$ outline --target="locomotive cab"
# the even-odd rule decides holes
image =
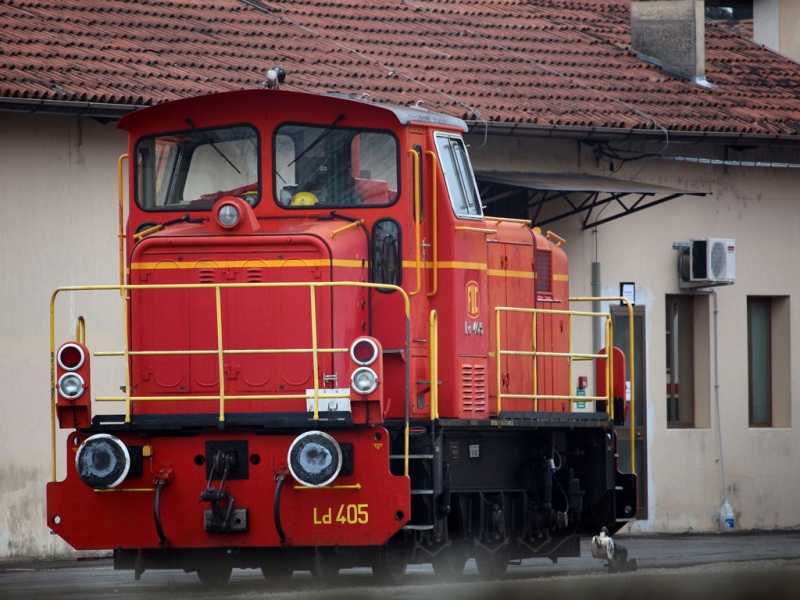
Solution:
[[[107,396],[88,384],[88,348],[83,337],[64,346],[87,355],[86,364],[57,370],[72,386],[54,402],[60,428],[72,429],[65,451],[83,458],[68,466],[65,480],[48,484],[48,520],[54,531],[77,549],[115,548],[115,566],[142,572],[150,567],[196,570],[204,582],[225,582],[233,568],[261,568],[268,577],[303,569],[328,576],[343,567],[372,566],[377,575],[396,577],[410,562],[432,562],[438,574],[456,575],[473,555],[483,575],[501,575],[509,561],[534,556],[571,556],[579,552],[578,536],[617,530],[636,515],[635,476],[617,472],[612,395],[598,391],[599,412],[573,412],[567,257],[561,247],[525,221],[485,216],[463,138],[462,120],[416,108],[383,106],[338,95],[320,96],[273,90],[252,90],[179,100],[137,111],[119,121],[129,135],[127,223],[123,231],[126,280],[107,289],[121,291],[123,350],[95,353],[95,360],[124,360],[123,396]],[[119,403],[117,414],[98,411],[98,401]]]

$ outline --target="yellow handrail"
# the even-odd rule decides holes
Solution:
[[[349,224],[332,231],[331,231],[330,235],[333,239],[337,234],[355,227],[357,227],[364,223],[364,219],[362,219],[349,223]]]
[[[430,334],[429,336],[430,340],[429,347],[430,373],[431,420],[439,419],[438,408],[438,318],[436,310],[432,310],[430,314]]]
[[[624,297],[615,297],[570,297],[569,302],[623,302],[627,306],[629,318],[629,350],[628,359],[631,365],[630,372],[630,401],[629,405],[630,409],[630,446],[631,472],[635,474],[635,456],[634,452],[635,430],[635,372],[634,349],[634,317],[633,306],[629,299]],[[613,348],[613,327],[611,331],[612,339],[612,343],[609,347]],[[607,377],[607,383],[611,378]],[[609,353],[613,356],[613,351]]]
[[[420,174],[419,169],[420,157],[418,151],[409,148],[408,153],[413,156],[413,176],[414,198],[415,224],[415,250],[416,272],[416,289],[408,294],[415,297],[421,290],[421,237],[420,226],[421,222],[420,205]]]
[[[319,367],[319,353],[348,353],[348,348],[319,348],[317,338],[315,292],[316,288],[351,287],[369,288],[399,291],[403,299],[406,322],[406,345],[404,351],[407,356],[410,349],[410,297],[402,288],[393,285],[359,282],[271,282],[265,283],[173,284],[137,285],[70,286],[57,288],[52,294],[50,304],[51,427],[52,480],[56,481],[56,413],[57,399],[55,357],[56,301],[60,293],[87,291],[118,291],[122,299],[123,351],[93,352],[94,356],[105,357],[124,357],[125,369],[124,396],[98,396],[93,399],[99,402],[125,402],[125,423],[131,422],[131,406],[133,401],[220,401],[219,422],[225,423],[225,402],[235,400],[276,400],[309,398],[307,394],[225,395],[224,356],[246,354],[308,353],[312,355],[314,374],[314,419],[318,421],[320,392],[318,377]],[[221,289],[242,288],[258,288],[308,287],[311,295],[312,343],[310,348],[225,350],[223,345]],[[162,290],[167,289],[214,289],[216,302],[217,338],[217,350],[157,351],[131,351],[129,346],[128,327],[128,306],[131,291],[142,290]],[[201,355],[215,354],[219,357],[218,362],[220,389],[218,395],[147,396],[131,396],[130,358],[134,356]],[[408,404],[409,400],[408,385],[406,385],[406,412],[405,455],[409,450]],[[81,317],[76,325],[76,336],[80,341],[85,339],[85,323]],[[331,394],[325,397],[349,397],[349,393]],[[409,361],[406,361],[406,384],[409,379]],[[406,459],[406,475],[408,475],[408,464]]]
[[[77,342],[85,345],[85,320],[83,316],[79,316],[76,320],[75,339]]]
[[[438,160],[435,152],[429,150],[424,153],[432,158],[432,167],[431,171],[432,193],[431,197],[432,211],[432,224],[433,228],[432,251],[432,258],[433,262],[432,271],[432,289],[427,295],[429,298],[435,296],[438,290],[438,207],[437,190],[438,168]]]
[[[128,154],[122,154],[118,160],[118,199],[119,203],[118,216],[119,221],[118,226],[119,250],[119,282],[122,286],[125,282],[124,277],[124,193],[123,170],[123,162],[129,158]]]
[[[532,221],[527,219],[522,219],[502,217],[493,217],[486,217],[485,220],[488,221],[493,221],[499,224],[500,222],[517,223],[524,227],[532,225]]]
[[[602,317],[606,319],[607,339],[613,339],[610,332],[611,318],[608,313],[601,313],[552,309],[539,309],[512,307],[495,307],[495,329],[496,333],[494,357],[496,361],[496,376],[497,410],[498,416],[502,410],[503,398],[533,400],[533,410],[538,411],[538,399],[570,400],[570,408],[573,403],[591,400],[601,400],[607,402],[610,419],[614,417],[614,409],[610,386],[613,362],[613,355],[597,353],[574,353],[572,334],[569,337],[569,352],[542,351],[538,349],[537,330],[537,315],[542,314],[565,315],[569,318],[569,331],[572,332],[572,318],[576,316],[583,317]],[[538,371],[535,360],[539,357],[552,357],[567,358],[569,366],[569,380],[571,385],[573,372],[571,363],[575,360],[587,360],[606,359],[606,367],[607,371],[605,396],[590,396],[538,394]],[[502,356],[528,356],[532,358],[532,394],[502,394]],[[501,316],[502,312],[531,314],[532,334],[531,350],[502,350],[502,341]]]
[[[164,225],[159,223],[150,227],[139,232],[134,234],[133,237],[134,241],[139,241],[148,235],[164,229]]]
[[[487,235],[496,234],[497,230],[495,229],[481,228],[465,226],[456,226],[454,231],[469,231],[474,232],[483,233]]]
[[[566,243],[566,240],[553,232],[548,230],[546,234],[546,239],[556,238],[557,242],[557,247],[559,247]]]

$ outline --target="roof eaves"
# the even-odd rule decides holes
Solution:
[[[477,135],[509,136],[564,139],[573,139],[583,141],[664,141],[666,135],[673,141],[683,143],[717,143],[731,145],[745,142],[762,146],[783,146],[788,145],[797,146],[799,135],[753,133],[734,131],[728,132],[689,130],[681,131],[658,129],[636,129],[601,126],[577,126],[470,120],[466,120],[470,134]]]
[[[126,114],[145,106],[145,105],[103,103],[86,101],[69,101],[45,99],[0,97],[0,111],[31,113],[42,113],[66,115],[76,115],[104,119],[118,119]]]

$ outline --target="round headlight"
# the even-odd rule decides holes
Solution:
[[[377,375],[370,367],[360,367],[353,372],[351,379],[351,386],[359,394],[367,395],[371,393],[376,389],[378,384]]]
[[[95,489],[108,489],[113,488],[120,484],[128,474],[131,462],[129,452],[126,446],[117,438],[108,434],[96,434],[84,441],[77,451],[75,462],[78,475],[85,484]]]
[[[353,361],[360,365],[365,366],[372,364],[378,356],[378,348],[376,344],[372,339],[366,338],[360,338],[353,343],[350,350],[351,357]]]
[[[78,369],[84,364],[85,356],[83,349],[75,343],[66,343],[59,350],[57,356],[58,363],[61,368],[69,371],[73,371]]]
[[[57,384],[60,395],[66,399],[71,400],[75,400],[83,394],[85,383],[82,377],[76,373],[64,373],[59,379]]]
[[[291,475],[300,483],[309,487],[318,487],[326,485],[333,481],[339,474],[342,464],[342,452],[340,446],[333,437],[326,433],[318,431],[308,431],[298,436],[292,443],[288,452],[288,465]]]
[[[240,213],[238,208],[234,204],[226,203],[221,205],[217,214],[220,225],[226,228],[234,228],[239,224],[240,218]]]

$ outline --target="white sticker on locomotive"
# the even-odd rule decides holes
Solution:
[[[465,321],[465,335],[483,335],[484,331],[484,327],[482,322],[476,321],[475,322]]]

